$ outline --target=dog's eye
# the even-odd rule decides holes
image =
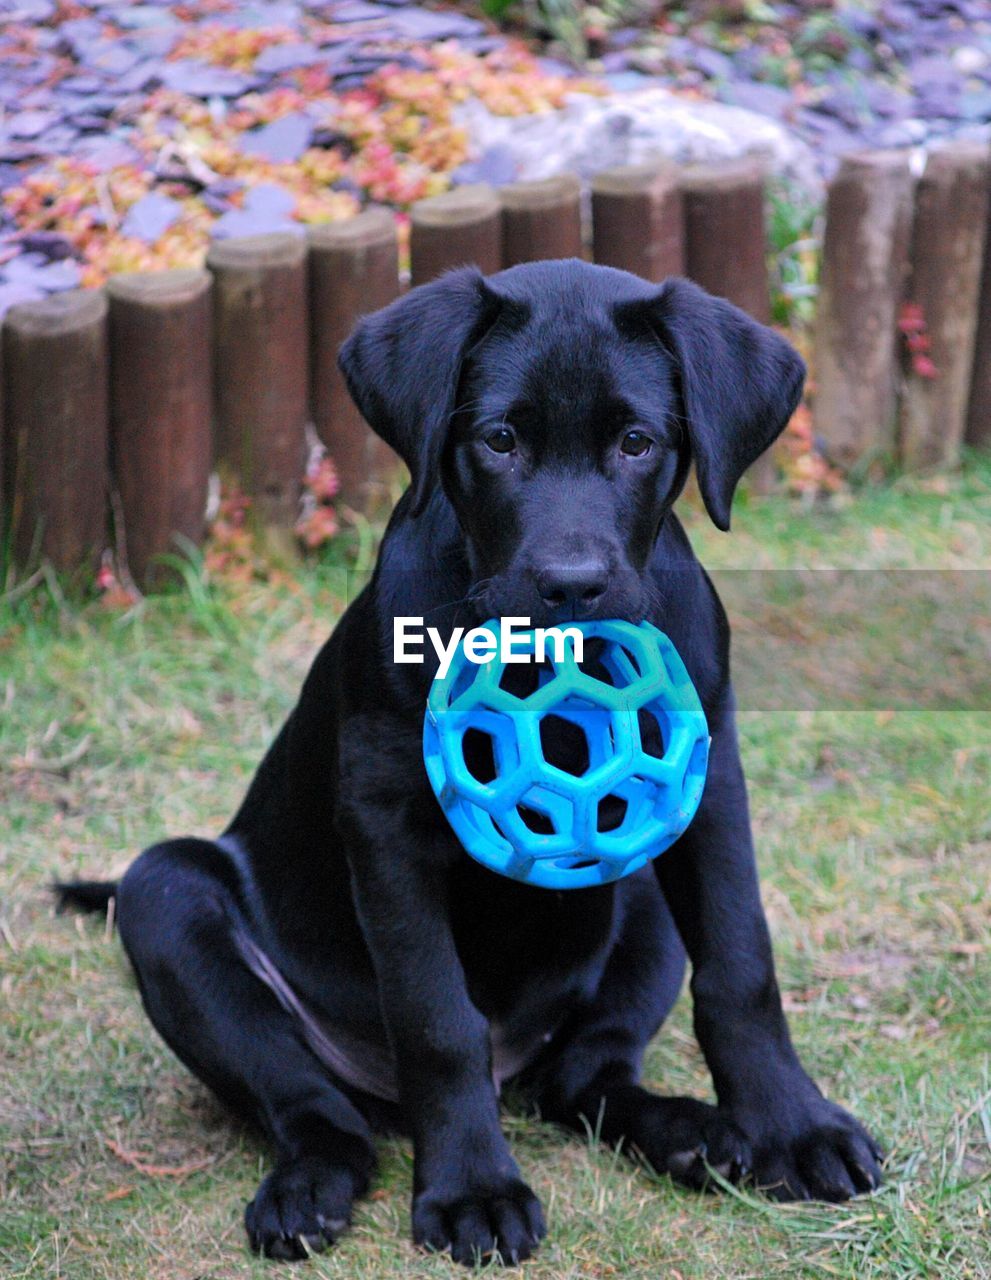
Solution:
[[[487,434],[484,438],[484,442],[491,451],[500,454],[505,454],[513,451],[516,446],[516,438],[514,432],[506,427],[501,427]]]
[[[643,456],[649,452],[653,442],[645,433],[637,430],[626,432],[621,442],[621,451],[628,456],[638,457]]]

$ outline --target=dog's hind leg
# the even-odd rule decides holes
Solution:
[[[261,1126],[277,1148],[278,1161],[246,1210],[245,1222],[253,1248],[271,1257],[301,1258],[334,1242],[350,1221],[352,1201],[366,1189],[375,1160],[369,1123],[333,1081],[305,1039],[297,1019],[252,966],[245,944],[246,924],[238,902],[239,877],[227,852],[217,843],[182,838],[151,847],[126,872],[119,889],[118,922],[122,939],[135,970],[144,1004],[155,1027],[180,1059],[237,1113]]]
[[[638,1084],[644,1051],[677,999],[685,972],[685,952],[668,908],[651,874],[622,887],[627,900],[620,930],[597,991],[554,1036],[548,1052],[521,1083],[543,1118],[597,1137],[690,1186],[701,1188],[707,1181],[707,1162],[735,1181],[749,1166],[749,1149],[745,1136],[715,1107],[689,1097],[660,1097]]]

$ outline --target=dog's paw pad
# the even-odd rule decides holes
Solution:
[[[348,1227],[355,1192],[353,1175],[349,1169],[322,1157],[307,1157],[281,1163],[262,1182],[254,1199],[246,1208],[245,1223],[252,1249],[266,1257],[282,1260],[298,1260],[320,1252],[334,1244]]]
[[[714,1106],[690,1098],[658,1098],[649,1096],[636,1125],[638,1131],[634,1149],[642,1160],[656,1173],[666,1173],[680,1183],[696,1190],[715,1188],[712,1171],[730,1182],[737,1182],[748,1173],[751,1162],[750,1145],[744,1132],[722,1112]]]
[[[877,1189],[882,1183],[882,1155],[875,1142],[856,1120],[834,1104],[827,1103],[820,1109],[825,1113],[797,1133],[764,1138],[759,1142],[754,1179],[759,1187],[777,1200],[817,1200],[838,1203]]]
[[[450,1252],[454,1260],[469,1266],[493,1261],[512,1266],[530,1257],[536,1250],[546,1230],[539,1201],[523,1182],[513,1178],[490,1188],[456,1196],[425,1192],[416,1198],[413,1211],[413,1232],[415,1242],[432,1252]]]

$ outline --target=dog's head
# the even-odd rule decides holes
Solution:
[[[522,265],[487,278],[471,267],[451,272],[361,321],[341,350],[340,363],[352,395],[366,420],[407,462],[412,476],[411,515],[416,517],[441,487],[463,528],[482,615],[522,615],[542,624],[574,618],[644,616],[644,571],[665,516],[678,496],[693,458],[703,501],[717,527],[728,529],[733,492],[743,472],[781,433],[802,394],[804,362],[783,339],[736,308],[680,278],[655,287],[627,273],[572,260]]]

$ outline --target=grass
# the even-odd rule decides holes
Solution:
[[[61,598],[46,584],[0,610],[0,1271],[5,1280],[63,1277],[73,1280],[222,1280],[272,1275],[276,1267],[248,1256],[239,1217],[271,1157],[254,1136],[233,1124],[166,1050],[146,1022],[118,943],[100,920],[54,915],[45,885],[53,876],[116,874],[142,845],[166,832],[214,832],[227,820],[342,602],[346,553],[302,569],[292,584],[210,588],[192,566],[187,587],[122,616]],[[803,1058],[823,1087],[868,1122],[890,1152],[887,1187],[845,1207],[774,1205],[745,1191],[697,1198],[591,1147],[510,1115],[506,1122],[517,1157],[548,1210],[550,1234],[538,1258],[521,1270],[532,1280],[611,1277],[854,1278],[991,1277],[991,720],[979,666],[966,651],[956,702],[888,705],[884,685],[862,704],[847,704],[835,679],[805,698],[810,670],[830,665],[832,597],[808,593],[801,633],[784,638],[816,662],[784,664],[778,698],[762,700],[753,684],[739,717],[767,903],[791,1025]],[[985,462],[956,475],[869,491],[846,505],[804,509],[781,497],[741,502],[731,538],[716,534],[689,503],[692,538],[732,592],[733,570],[783,567],[987,570],[991,565],[991,467]],[[453,1263],[416,1254],[409,1242],[410,1148],[399,1140],[383,1144],[381,1174],[340,1249],[303,1267],[307,1276],[353,1280],[453,1275]],[[650,1052],[646,1075],[658,1087],[706,1096],[709,1086],[683,1003]],[[737,666],[760,659],[762,631],[778,633],[785,609],[774,586],[732,603],[742,634]],[[883,628],[870,660],[931,618],[922,605]],[[936,677],[947,653],[929,654],[923,634],[915,636]],[[982,605],[969,613],[985,640],[988,621]]]

